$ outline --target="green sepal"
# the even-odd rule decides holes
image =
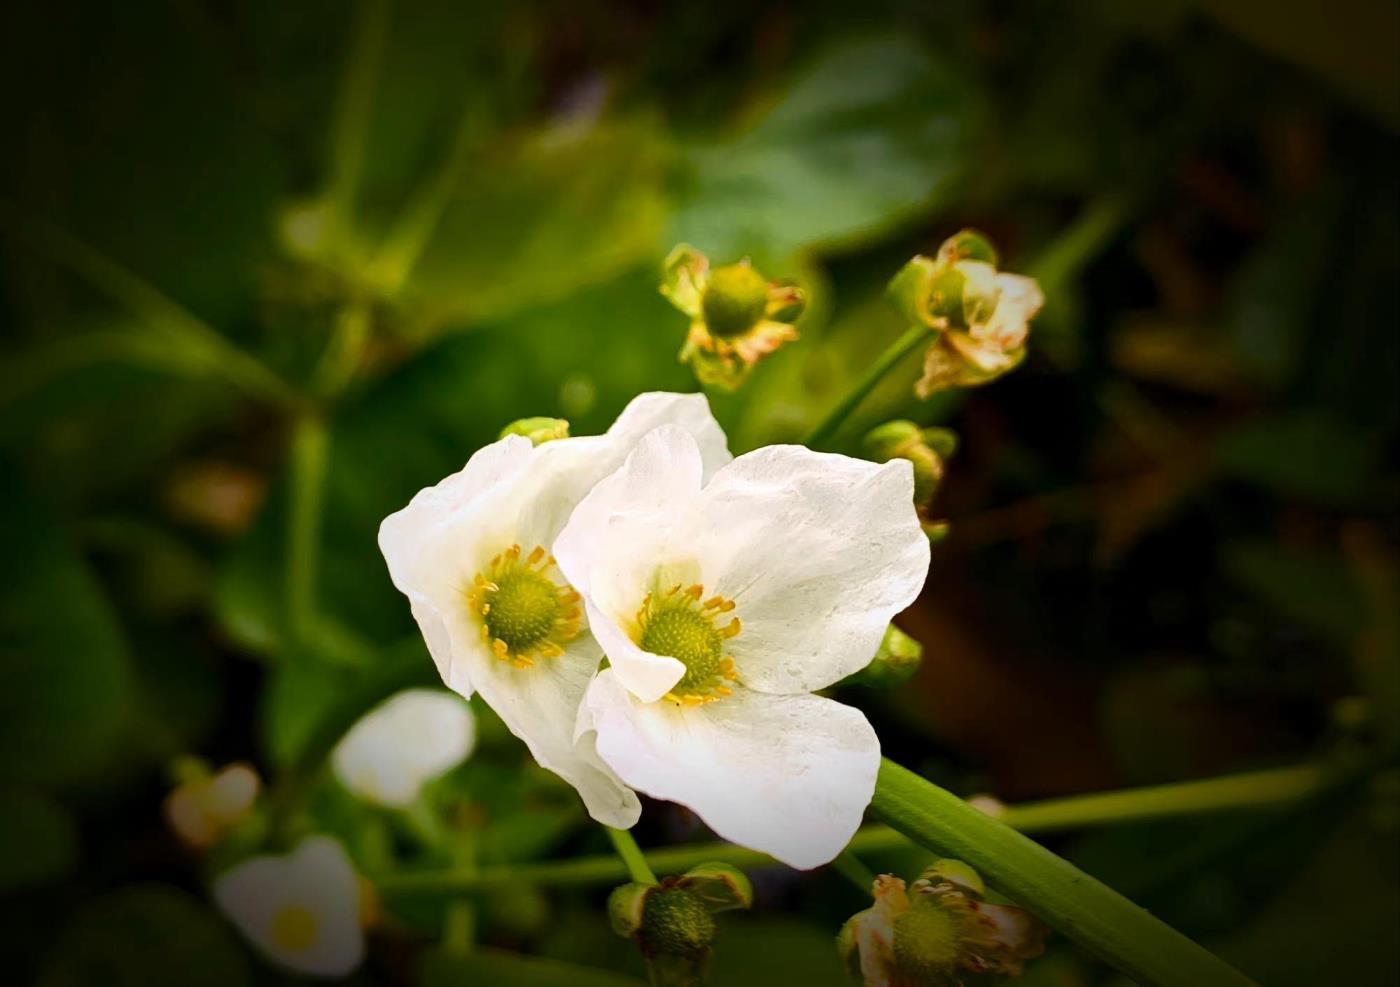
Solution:
[[[744,873],[732,865],[712,862],[699,865],[686,872],[678,882],[678,886],[683,888],[702,901],[712,914],[735,909],[749,909],[753,902],[753,891],[750,881]]]

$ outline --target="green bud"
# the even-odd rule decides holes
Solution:
[[[911,421],[897,420],[882,424],[868,432],[863,441],[865,451],[874,460],[884,462],[900,457],[912,462],[914,474],[914,501],[921,509],[930,503],[943,476],[944,468],[942,459],[925,440],[924,431]]]
[[[928,306],[933,280],[940,269],[933,259],[923,255],[916,255],[896,274],[887,287],[887,297],[909,323],[926,325],[933,329]]]
[[[746,262],[713,269],[710,275],[700,302],[706,326],[711,335],[722,339],[735,337],[745,333],[764,317],[768,301],[768,282]]]
[[[716,929],[715,922],[707,905],[701,898],[682,887],[664,887],[656,886],[646,896],[642,925],[636,937],[646,955],[663,954],[689,959],[698,958],[706,952],[714,940]]]
[[[922,661],[923,649],[920,642],[906,634],[893,624],[889,624],[878,650],[871,663],[851,678],[850,682],[877,688],[888,688],[907,681],[918,669]]]
[[[951,458],[957,450],[959,441],[956,433],[949,429],[941,427],[932,426],[921,429],[921,436],[924,442],[937,453],[940,458],[945,461]]]
[[[633,882],[621,886],[613,890],[608,898],[607,909],[611,926],[618,935],[627,938],[635,938],[641,929],[647,898],[655,886]]]
[[[751,883],[744,873],[731,865],[722,863],[706,863],[693,868],[680,878],[677,884],[704,902],[711,914],[736,909],[748,909],[752,906],[753,894]]]
[[[529,417],[514,421],[501,430],[499,438],[504,438],[510,435],[519,435],[530,439],[533,444],[537,446],[546,442],[569,437],[569,422],[563,419],[544,417]]]
[[[950,858],[940,858],[930,865],[920,874],[920,880],[925,880],[932,884],[943,882],[952,884],[981,898],[985,896],[985,885],[977,871],[962,861]]]
[[[939,260],[950,265],[965,260],[979,261],[995,267],[1000,263],[998,253],[988,238],[976,230],[965,229],[945,240],[939,251]]]
[[[936,521],[921,521],[921,526],[931,545],[936,545],[946,540],[950,532],[950,523],[944,519]]]

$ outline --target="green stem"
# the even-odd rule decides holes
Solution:
[[[1001,808],[993,815],[1003,825],[1024,832],[1051,832],[1090,826],[1122,824],[1195,816],[1203,813],[1256,810],[1295,805],[1332,789],[1341,776],[1310,764],[1297,767],[1256,772],[1215,779],[1048,800]],[[378,882],[382,891],[410,893],[450,893],[487,891],[508,883],[585,886],[627,879],[629,871],[619,856],[607,855],[484,869],[479,872],[434,872],[387,875]],[[781,866],[765,854],[721,841],[651,851],[645,859],[656,873],[681,873],[704,862],[723,862],[742,868]],[[886,826],[868,826],[857,832],[846,849],[849,854],[877,854],[909,847],[909,838]]]
[[[329,174],[325,196],[334,233],[340,235],[347,231],[354,211],[354,202],[362,173],[375,87],[388,28],[388,5],[386,0],[361,0],[355,14],[330,137],[329,158]]]
[[[309,411],[296,419],[291,444],[291,484],[288,519],[286,570],[287,621],[293,641],[306,640],[314,617],[321,517],[328,456],[328,435],[324,422],[318,414]]]
[[[876,879],[875,875],[848,847],[833,860],[831,865],[833,869],[839,873],[865,894],[869,894]]]
[[[659,882],[635,840],[627,830],[621,830],[604,826],[613,844],[618,856],[626,868],[628,874],[633,881],[643,884],[653,885]]]
[[[872,807],[876,815],[927,849],[963,860],[980,871],[990,884],[1090,952],[1145,987],[1244,987],[1252,982],[1217,957],[1105,885],[1003,823],[886,758],[882,763]]]
[[[930,330],[920,324],[911,327],[888,347],[867,370],[864,374],[827,414],[803,439],[803,444],[814,449],[828,440],[885,375],[931,335]]]

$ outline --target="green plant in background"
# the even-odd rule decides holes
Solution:
[[[630,876],[638,903],[721,862],[757,873],[753,913],[725,918],[715,944],[690,937],[673,975],[724,984],[840,976],[831,938],[878,873],[917,873],[932,855],[953,855],[1051,925],[1050,956],[1027,964],[1025,981],[1094,984],[1115,967],[1142,983],[1240,982],[1174,926],[1267,983],[1384,980],[1394,890],[1366,853],[1384,830],[1396,723],[1395,565],[1386,527],[1396,420],[1386,293],[1395,267],[1386,101],[1341,71],[1337,97],[1223,33],[1205,15],[1052,13],[1031,5],[1015,13],[881,9],[895,31],[871,34],[842,11],[708,10],[704,28],[675,13],[608,43],[544,7],[510,14],[366,0],[353,15],[311,10],[148,11],[109,23],[14,13],[7,59],[20,149],[4,166],[5,320],[15,330],[0,371],[0,462],[6,464],[1,585],[6,947],[18,977],[46,984],[186,982],[205,976],[234,987],[275,975],[249,966],[229,926],[174,884],[215,886],[328,838],[357,888],[374,887],[351,919],[338,900],[262,911],[233,925],[274,961],[373,932],[358,980],[572,984],[630,982],[659,953],[643,922],[626,927],[641,949],[603,935],[606,888]],[[804,878],[774,864],[782,843],[741,838],[749,846],[696,840],[693,817],[651,807],[631,837],[589,826],[584,805],[535,762],[613,772],[606,756],[572,759],[574,721],[564,701],[542,718],[552,734],[500,697],[473,701],[477,744],[417,737],[435,758],[368,756],[372,711],[404,689],[455,684],[430,619],[425,649],[371,539],[377,522],[491,440],[563,463],[638,392],[709,386],[711,407],[736,453],[805,436],[811,447],[914,468],[912,502],[931,541],[938,590],[849,661],[870,664],[827,690],[878,729],[888,761],[871,765],[870,816],[829,868]],[[574,660],[569,596],[540,638],[529,586],[564,579],[527,545],[502,557],[468,617],[536,666]],[[692,712],[719,716],[743,679],[723,649],[759,639],[739,600],[735,637],[676,695],[709,698]],[[1102,675],[1108,753],[1048,765],[1061,737],[1079,736],[1096,714],[1061,686]],[[998,630],[1011,636],[998,657],[968,652],[947,611],[976,612],[976,587],[994,587]],[[654,275],[667,246],[697,245],[681,254],[687,368]],[[690,619],[716,597],[689,582],[648,610],[655,627]],[[191,852],[185,859],[152,836],[154,779],[167,764],[175,784],[165,815]],[[951,793],[1098,789],[1119,778],[1148,785],[1008,806]],[[1276,53],[1314,48],[1239,25],[1238,11],[1218,16]],[[1205,606],[1199,639],[1144,628],[1176,627],[1171,614]],[[1191,555],[1186,602],[1158,536]],[[1006,655],[1058,655],[1051,685]],[[1061,560],[1091,557],[1120,583],[1087,578]],[[139,69],[88,57],[99,50],[143,53]],[[927,403],[913,400],[915,351],[923,351]],[[1013,261],[1003,264],[968,223],[994,232]],[[755,53],[751,64],[711,66],[730,49]],[[1022,367],[985,396],[962,390]],[[1178,783],[1262,763],[1302,764]],[[1020,688],[984,691],[1000,666]],[[1320,932],[1313,902],[1337,904]]]

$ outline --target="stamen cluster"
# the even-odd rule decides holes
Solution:
[[[550,574],[556,571],[555,558],[537,545],[522,559],[522,547],[516,544],[493,557],[486,567],[475,575],[468,593],[470,608],[479,616],[481,640],[488,642],[496,658],[521,669],[533,666],[537,657],[556,658],[564,653],[563,645],[580,633],[582,614],[579,595],[561,579]]]
[[[705,598],[703,586],[677,584],[663,591],[652,591],[646,595],[636,617],[638,646],[650,653],[673,657],[685,665],[685,674],[663,698],[677,705],[693,706],[709,703],[732,694],[732,688],[725,683],[738,680],[733,659],[724,653],[725,642],[740,634],[743,625],[737,616],[721,627],[716,623],[720,616],[734,610],[736,602],[718,595]]]

